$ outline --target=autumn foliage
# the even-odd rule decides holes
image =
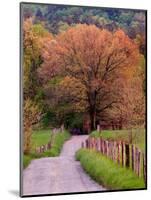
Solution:
[[[24,67],[24,82],[23,80],[24,89],[24,149],[27,153],[30,149],[30,141],[32,129],[34,123],[40,123],[41,119],[40,115],[51,118],[51,126],[58,126],[63,123],[68,127],[71,123],[71,118],[77,121],[75,123],[80,124],[79,120],[84,121],[83,116],[87,116],[92,130],[96,128],[97,123],[104,121],[109,123],[114,122],[120,124],[120,128],[126,128],[145,125],[145,86],[144,88],[145,78],[144,61],[139,49],[140,43],[137,41],[129,38],[127,34],[121,29],[112,32],[106,29],[101,29],[94,25],[79,24],[73,27],[68,27],[68,29],[60,32],[56,35],[52,35],[44,28],[42,24],[33,24],[34,19],[30,18],[24,21],[23,32],[23,37],[24,57],[23,61]]]
[[[77,25],[76,27],[72,28],[65,32],[56,36],[55,40],[43,51],[44,61],[41,70],[42,71],[45,79],[47,77],[44,75],[47,71],[51,72],[50,78],[57,74],[63,74],[63,79],[60,84],[62,88],[65,88],[64,94],[72,99],[72,102],[77,110],[81,109],[84,112],[88,112],[91,122],[91,128],[96,129],[96,121],[108,110],[110,110],[119,105],[124,109],[125,104],[121,105],[121,95],[131,96],[128,105],[137,104],[137,99],[133,97],[140,93],[140,88],[130,89],[136,84],[125,84],[133,79],[133,75],[139,60],[139,52],[136,43],[132,40],[120,29],[113,33],[106,30],[101,30],[92,24],[91,26],[85,25]],[[131,111],[134,110],[130,108]]]

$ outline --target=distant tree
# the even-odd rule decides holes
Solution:
[[[24,77],[24,98],[33,98],[36,96],[37,88],[39,85],[39,80],[37,74],[37,70],[42,62],[41,52],[45,42],[51,40],[52,37],[50,33],[43,28],[41,24],[37,24],[33,25],[32,18],[30,18],[24,21],[23,30],[23,50],[24,52],[23,57]]]
[[[119,127],[124,128],[128,128],[144,126],[145,122],[145,100],[142,88],[142,79],[137,75],[136,77],[136,74],[134,78],[128,78],[127,80],[123,81],[122,77],[120,82],[120,79],[119,82],[119,99],[118,104],[115,104],[114,107],[107,111],[108,115],[108,116],[111,121],[116,121],[119,125]]]
[[[36,13],[36,17],[39,19],[42,19],[43,17],[43,15],[40,9],[38,9]]]
[[[23,26],[23,92],[24,92],[23,96],[24,100],[23,113],[23,117],[24,125],[23,123],[24,135],[24,151],[25,153],[29,153],[31,145],[31,140],[32,128],[33,124],[39,122],[41,113],[40,100],[42,97],[42,92],[40,86],[40,79],[39,79],[37,71],[40,66],[42,62],[42,60],[41,53],[45,42],[51,40],[51,35],[41,26],[43,25],[37,24],[33,25],[32,18],[28,18],[30,19],[25,20]]]

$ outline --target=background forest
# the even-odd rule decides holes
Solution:
[[[145,126],[145,95],[146,91],[145,84],[145,63],[146,51],[145,12],[138,10],[130,10],[102,8],[77,7],[48,5],[24,4],[23,8],[23,66],[24,70],[23,74],[24,110],[24,133],[25,140],[24,149],[25,153],[29,151],[31,133],[33,128],[47,128],[60,127],[63,123],[66,129],[80,128],[83,133],[89,133],[96,129],[97,124],[101,124],[103,129],[115,129],[142,128]]]

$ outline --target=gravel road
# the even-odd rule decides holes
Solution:
[[[99,191],[103,190],[105,189],[94,181],[85,173],[80,164],[80,162],[75,160],[75,153],[81,146],[81,142],[85,140],[89,136],[83,135],[81,136],[72,136],[70,140],[66,141],[64,145],[61,153],[59,157],[49,157],[37,159],[33,160],[29,166],[23,171],[23,195],[49,194],[62,193],[78,192]]]

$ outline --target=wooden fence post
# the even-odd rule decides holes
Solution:
[[[107,158],[109,156],[109,152],[108,145],[108,141],[106,141],[106,152]]]
[[[125,163],[124,160],[125,162],[124,158],[125,160],[124,149],[125,145],[124,142],[121,142],[121,155],[122,165],[123,167]]]
[[[135,171],[135,149],[133,144],[131,149],[132,157],[132,170]]]
[[[85,147],[88,148],[88,139],[86,139],[85,143]]]
[[[108,153],[109,159],[111,154],[110,149],[110,141],[108,141]]]
[[[97,151],[100,151],[100,143],[98,137],[96,143],[97,141]]]
[[[138,174],[138,170],[137,172],[138,168],[138,150],[135,146],[135,173]]]
[[[106,155],[106,141],[104,139],[104,155]]]
[[[91,147],[93,150],[94,145],[93,144],[93,136],[91,139]]]
[[[92,140],[93,138],[92,142],[93,146],[93,151],[95,148],[95,141],[93,140],[95,140],[93,136]]]
[[[112,158],[112,145],[110,140],[109,142],[109,156],[111,160]]]
[[[125,144],[125,163],[126,167],[130,167],[130,153],[129,144]]]
[[[40,146],[40,153],[42,153],[42,146]]]
[[[113,161],[113,142],[111,140],[110,144],[111,148],[111,158]]]
[[[98,138],[96,139],[97,147],[97,151],[101,150],[100,149],[100,144]]]
[[[51,144],[50,141],[47,145],[47,148],[50,149],[51,148]]]
[[[90,148],[93,149],[93,137],[91,137],[90,140]]]
[[[102,138],[100,138],[100,151],[102,154]]]
[[[96,150],[96,138],[94,136],[94,150]]]
[[[113,159],[116,163],[117,158],[116,160],[117,154],[117,145],[115,140],[113,143],[114,145],[113,146],[113,150],[114,154],[113,152],[114,156]]]
[[[104,143],[104,139],[102,142],[103,150],[103,154],[105,154],[105,150]]]
[[[105,156],[107,153],[107,149],[106,140],[104,140],[104,152]]]
[[[118,149],[117,150],[117,161],[119,165],[120,163],[120,146],[121,142],[119,141],[117,144]]]
[[[111,149],[111,142],[110,140],[108,144],[109,150],[109,157],[111,160],[111,152],[112,154]]]
[[[145,154],[143,152],[143,175],[145,183],[145,185],[147,180],[146,171],[146,163]]]
[[[89,139],[89,147],[91,150],[91,136]]]
[[[141,153],[142,152],[138,151],[138,175],[140,178],[141,172],[141,170],[140,172],[141,168]]]
[[[88,147],[90,150],[90,138],[88,138]]]

